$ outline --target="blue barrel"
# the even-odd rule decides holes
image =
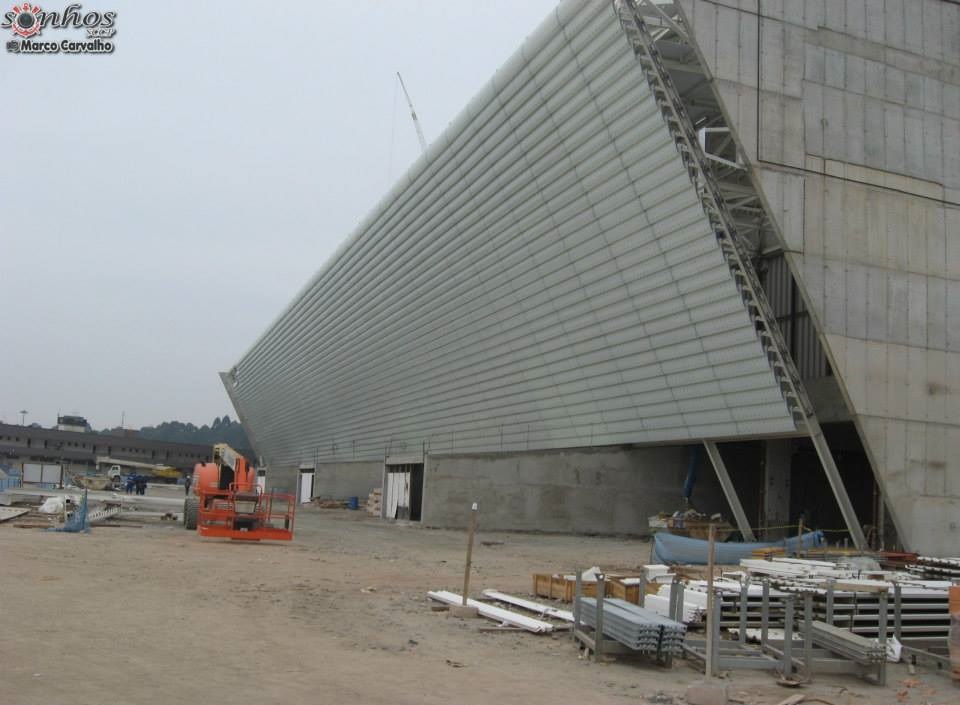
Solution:
[[[348,498],[348,505],[349,509],[354,510],[359,509],[359,500],[357,496],[353,496]]]

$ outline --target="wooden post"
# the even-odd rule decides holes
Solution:
[[[798,540],[796,552],[796,556],[799,558],[802,558],[802,551],[803,545],[802,541],[804,525],[804,521],[802,515],[799,520],[798,529]]]
[[[707,603],[707,609],[708,627],[706,637],[705,672],[706,679],[712,678],[714,674],[714,650],[716,646],[714,642],[715,626],[714,620],[718,619],[716,612],[716,604],[714,590],[715,551],[716,525],[712,522],[709,526],[708,545]]]
[[[573,627],[571,630],[571,635],[574,642],[579,646],[578,638],[580,630],[580,623],[582,588],[582,572],[578,567],[575,571],[575,588],[573,606]]]
[[[478,504],[474,502],[471,509],[469,522],[468,535],[468,539],[464,577],[464,582],[462,600],[462,605],[466,607],[468,599],[469,585],[472,561],[472,553],[477,521]]]

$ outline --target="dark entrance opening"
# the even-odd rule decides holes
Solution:
[[[382,495],[384,517],[392,519],[403,519],[420,522],[422,513],[423,491],[423,463],[386,464],[384,478],[385,484]]]

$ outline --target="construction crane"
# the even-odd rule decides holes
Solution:
[[[421,147],[423,152],[426,152],[427,148],[427,144],[418,118],[411,99],[403,81],[402,77],[398,71],[397,74],[400,84],[405,96]]]

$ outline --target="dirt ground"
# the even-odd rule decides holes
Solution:
[[[156,705],[314,703],[406,704],[523,703],[527,705],[575,703],[682,702],[683,689],[699,675],[679,660],[672,670],[634,663],[597,664],[580,658],[568,636],[478,632],[487,620],[461,620],[430,609],[428,589],[461,589],[466,534],[382,522],[355,511],[307,509],[299,512],[296,539],[291,544],[244,544],[202,539],[177,525],[156,520],[141,528],[96,528],[86,536],[0,526],[2,616],[0,623],[0,705]],[[529,595],[532,572],[552,572],[578,566],[634,567],[647,561],[650,543],[629,539],[483,532],[481,516],[473,586]],[[890,668],[888,688],[873,687],[850,677],[819,677],[803,691],[837,705],[957,703],[960,693],[945,676],[922,671],[911,682],[903,665]],[[774,704],[791,694],[766,674],[738,672],[727,680],[737,704]]]

